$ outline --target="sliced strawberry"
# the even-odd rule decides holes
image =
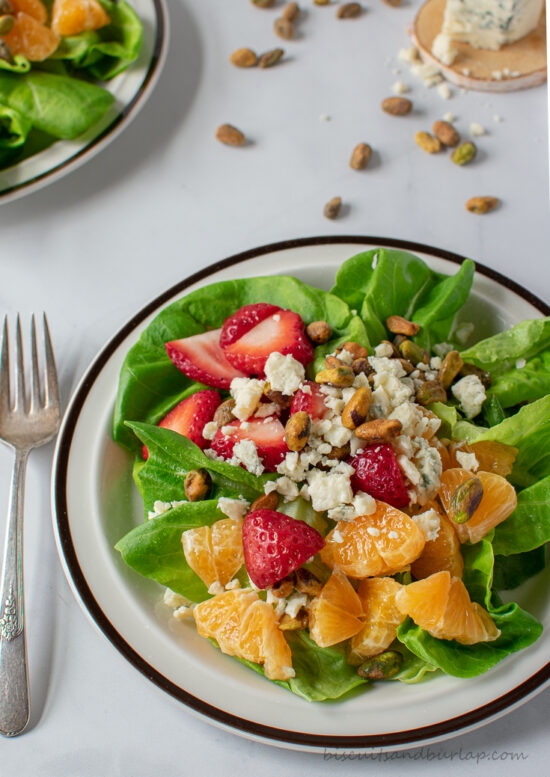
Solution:
[[[303,384],[309,387],[311,394],[300,389],[295,393],[293,397],[290,411],[291,415],[297,412],[302,411],[308,413],[312,420],[321,420],[329,410],[324,401],[326,395],[321,392],[319,384],[306,380]]]
[[[202,434],[205,424],[212,420],[216,409],[222,400],[216,390],[201,390],[184,399],[179,403],[158,423],[159,427],[170,429],[188,438],[203,450],[208,444]],[[149,454],[146,446],[143,446],[143,457],[146,461]]]
[[[243,522],[242,533],[245,566],[252,582],[260,589],[268,588],[298,568],[325,545],[325,541],[319,533],[305,522],[291,518],[281,513],[266,509],[259,509],[248,513]]]
[[[401,508],[409,505],[409,498],[403,477],[391,444],[383,444],[373,444],[365,446],[363,452],[349,459],[348,463],[355,469],[355,473],[352,477],[351,481],[353,489],[364,491],[379,500],[387,503],[397,508]]]
[[[282,309],[278,306],[266,303],[258,303],[244,306],[231,316],[227,318],[222,326],[220,337],[220,344],[222,348],[225,348],[242,337],[247,332],[270,315],[274,314]]]
[[[211,447],[219,455],[226,459],[230,459],[233,454],[233,449],[236,443],[243,440],[250,440],[255,443],[259,457],[267,471],[274,472],[277,466],[285,457],[288,450],[285,439],[285,431],[283,426],[276,416],[269,416],[265,418],[252,418],[245,422],[236,420],[218,430],[211,443]]]
[[[289,310],[281,310],[267,317],[250,329],[237,340],[225,347],[225,353],[229,362],[239,369],[250,375],[263,375],[266,361],[271,353],[278,352],[284,355],[290,354],[298,361],[305,365],[313,360],[313,347],[306,335],[304,323],[299,315]]]
[[[240,371],[228,361],[219,343],[221,329],[205,332],[201,334],[165,343],[167,354],[176,367],[190,379],[218,388],[229,388],[233,377],[246,377],[246,374]]]

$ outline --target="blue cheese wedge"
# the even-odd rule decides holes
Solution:
[[[442,33],[455,41],[466,42],[475,48],[497,50],[505,44],[512,43],[524,37],[536,28],[543,8],[543,0],[447,0]]]

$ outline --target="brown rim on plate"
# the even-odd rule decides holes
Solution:
[[[443,722],[406,731],[364,736],[330,736],[291,731],[259,724],[224,711],[183,690],[152,666],[124,639],[99,606],[84,576],[75,551],[69,525],[66,489],[68,464],[72,440],[79,416],[94,382],[115,350],[139,324],[174,296],[217,271],[265,254],[292,248],[328,244],[351,244],[392,247],[429,254],[460,265],[466,258],[448,251],[409,241],[376,237],[348,236],[324,236],[290,240],[266,245],[237,254],[208,266],[170,288],[139,311],[109,342],[92,363],[72,398],[66,413],[56,449],[55,465],[52,477],[52,500],[55,507],[54,521],[65,565],[81,601],[96,624],[113,646],[137,669],[157,686],[201,715],[246,736],[267,740],[272,743],[309,748],[364,749],[399,747],[408,744],[413,747],[435,738],[456,735],[481,722],[490,720],[523,701],[550,680],[550,662],[522,683],[496,699],[469,712]],[[476,261],[476,271],[510,290],[535,307],[544,315],[550,315],[550,306],[513,281]]]

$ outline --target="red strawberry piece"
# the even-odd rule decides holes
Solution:
[[[362,490],[377,499],[385,502],[397,508],[401,508],[409,505],[409,498],[403,477],[391,444],[374,444],[365,446],[363,452],[351,458],[348,463],[356,470],[351,480],[354,490]]]
[[[225,348],[242,337],[247,332],[270,315],[274,314],[282,309],[278,306],[266,303],[258,303],[244,306],[231,316],[227,318],[222,326],[220,337],[220,344],[222,348]]]
[[[311,393],[307,393],[300,389],[294,394],[290,410],[291,415],[297,412],[302,411],[308,413],[313,420],[321,420],[329,410],[324,401],[326,395],[321,392],[319,384],[310,381],[306,381],[302,384],[310,387]]]
[[[250,578],[258,588],[265,589],[271,586],[299,567],[322,548],[325,544],[323,537],[305,522],[291,518],[281,513],[266,509],[259,509],[248,513],[243,522],[242,534],[245,565]]]
[[[201,334],[165,343],[167,354],[176,367],[190,379],[218,388],[229,388],[233,377],[247,377],[245,373],[240,371],[228,361],[219,343],[221,329],[205,332]]]
[[[263,375],[266,361],[271,353],[278,352],[284,355],[290,354],[298,361],[305,365],[313,360],[313,347],[306,335],[304,323],[299,315],[289,310],[281,310],[265,318],[224,349],[228,361],[236,367],[250,375]]]
[[[222,400],[216,390],[201,390],[182,400],[158,423],[159,427],[170,429],[186,437],[202,449],[206,448],[208,443],[202,435],[202,431],[206,423],[212,420],[216,409]],[[143,459],[148,459],[148,449],[143,445]]]
[[[211,443],[211,447],[219,455],[226,459],[231,459],[235,444],[243,440],[250,440],[255,443],[259,457],[267,471],[274,472],[277,466],[285,457],[288,450],[285,439],[285,431],[283,426],[276,416],[269,416],[265,418],[252,418],[245,422],[238,420],[234,421],[218,430]]]

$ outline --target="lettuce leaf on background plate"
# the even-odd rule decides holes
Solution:
[[[512,653],[530,645],[538,639],[542,632],[542,625],[535,618],[513,602],[502,605],[492,591],[494,560],[494,553],[490,534],[475,545],[462,545],[465,565],[463,580],[472,598],[487,609],[501,633],[497,640],[469,645],[463,645],[453,640],[444,640],[433,637],[408,618],[398,629],[398,639],[413,653],[431,665],[438,667],[448,674],[459,677],[475,677],[487,671],[501,660]]]
[[[111,19],[110,24],[95,31],[86,31],[77,35],[64,37],[51,59],[65,60],[76,69],[87,71],[94,78],[105,81],[112,78],[127,68],[137,57],[141,48],[143,33],[141,21],[130,5],[123,0],[116,2],[109,0],[98,0]]]
[[[352,315],[346,303],[334,295],[312,287],[290,276],[272,276],[219,282],[194,291],[163,309],[141,335],[139,340],[128,352],[121,371],[114,418],[114,439],[132,450],[139,450],[139,443],[125,421],[145,421],[155,424],[184,397],[205,387],[189,379],[175,367],[166,354],[165,343],[221,327],[225,319],[245,305],[261,302],[271,303],[298,312],[306,324],[319,320],[327,320],[333,331],[333,338],[326,344],[315,349],[317,370],[327,354],[343,342],[351,339],[368,346],[365,329],[359,317]]]
[[[470,292],[475,266],[471,260],[465,260],[454,276],[445,276],[435,272],[419,257],[403,251],[380,248],[358,254],[344,262],[337,274],[332,292],[348,303],[350,307],[358,310],[365,324],[370,342],[377,343],[389,336],[384,323],[388,316],[396,314],[411,319],[422,326],[421,331],[414,339],[423,347],[429,349],[436,343],[448,339],[452,330],[456,314],[466,301]]]

